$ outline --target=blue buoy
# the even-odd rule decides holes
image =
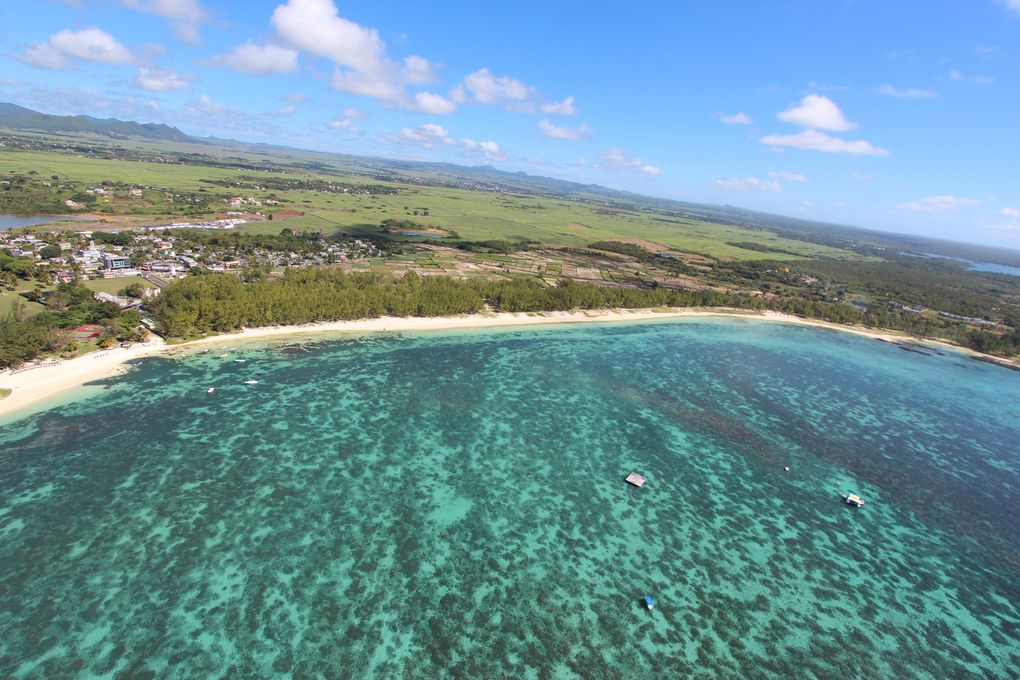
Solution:
[[[647,609],[651,610],[654,606],[654,599],[650,596],[645,595],[647,596],[644,596],[644,602],[647,608]]]

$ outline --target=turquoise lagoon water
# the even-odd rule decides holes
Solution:
[[[748,320],[700,321],[366,337],[244,345],[205,354],[148,360],[88,397],[0,425],[0,677],[652,678],[731,677],[1005,678],[1020,666],[1020,374],[948,352],[914,351],[846,334]],[[839,489],[861,493],[868,505],[857,511],[839,502]],[[648,476],[642,490],[622,482],[632,469]],[[657,598],[654,612],[640,607],[646,592]]]

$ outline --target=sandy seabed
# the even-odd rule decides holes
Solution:
[[[318,333],[354,333],[478,329],[547,324],[661,320],[691,317],[728,317],[760,319],[839,330],[885,341],[916,340],[904,335],[836,324],[768,311],[760,313],[736,310],[671,309],[666,311],[638,310],[597,310],[531,313],[497,313],[440,317],[389,317],[302,325],[259,327],[172,345],[157,339],[126,348],[119,347],[65,360],[46,360],[14,370],[0,371],[0,389],[10,389],[11,393],[0,401],[0,415],[6,415],[96,380],[113,377],[124,372],[128,361],[208,344]]]

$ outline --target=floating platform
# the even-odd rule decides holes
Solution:
[[[635,472],[631,472],[626,478],[625,481],[637,487],[642,487],[647,481],[645,477]]]

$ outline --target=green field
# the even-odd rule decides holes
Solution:
[[[607,208],[594,201],[384,182],[342,173],[332,174],[314,173],[298,169],[286,173],[124,160],[103,159],[45,151],[1,150],[0,166],[16,173],[36,172],[41,178],[56,175],[63,180],[92,183],[121,182],[163,188],[177,192],[201,192],[213,197],[240,195],[263,201],[272,194],[282,202],[279,208],[304,212],[301,217],[250,223],[243,228],[254,233],[278,233],[284,226],[299,230],[344,231],[351,234],[380,235],[380,223],[387,218],[408,219],[427,227],[455,230],[465,240],[525,240],[576,247],[613,237],[648,240],[674,249],[743,260],[813,258],[860,259],[851,251],[782,237],[768,231],[665,216],[650,211]],[[244,178],[323,180],[352,183],[367,182],[396,189],[397,194],[350,194],[292,190],[233,189],[201,181]],[[165,214],[123,217],[123,226],[162,221]],[[729,245],[741,242],[751,242],[788,252],[762,252]],[[428,208],[429,215],[413,215],[415,209]],[[217,201],[214,205],[226,212],[228,206]],[[96,228],[79,224],[75,228]]]
[[[38,286],[42,291],[51,288],[51,286],[40,285],[38,282],[19,280],[16,284],[15,289],[12,291],[5,288],[0,288],[0,317],[4,317],[16,306],[20,304],[27,316],[31,316],[45,309],[44,305],[34,302],[30,302],[19,293],[32,290]]]
[[[84,281],[83,285],[91,290],[95,292],[103,292],[115,294],[134,283],[138,283],[146,287],[153,287],[140,276],[127,277],[108,279],[97,279]]]

